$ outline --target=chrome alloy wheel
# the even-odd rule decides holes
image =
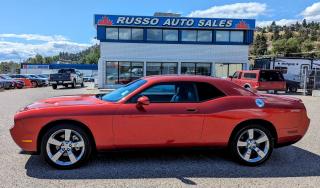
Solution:
[[[262,130],[254,128],[250,128],[252,129],[248,129],[241,134],[238,138],[237,143],[237,151],[241,158],[247,162],[252,163],[258,162],[264,159],[268,154],[270,147],[270,141],[267,135]]]
[[[51,160],[53,162],[58,165],[63,166],[68,166],[74,164],[79,161],[82,157],[84,153],[85,149],[85,145],[83,137],[77,132],[73,130],[69,129],[60,129],[53,133],[49,138],[46,145],[46,151],[48,156]]]

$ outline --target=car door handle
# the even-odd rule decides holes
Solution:
[[[185,111],[192,112],[197,112],[198,110],[193,108],[189,108]]]

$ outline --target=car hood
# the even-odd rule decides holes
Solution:
[[[80,95],[78,96],[66,96],[50,98],[38,101],[29,105],[23,109],[22,110],[36,109],[45,108],[56,107],[71,106],[75,106],[92,105],[101,104],[105,103],[105,102],[99,99],[98,99],[93,95]]]

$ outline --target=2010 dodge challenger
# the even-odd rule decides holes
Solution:
[[[13,139],[23,150],[40,153],[49,164],[57,168],[64,169],[75,168],[87,161],[94,151],[135,148],[196,147],[225,147],[230,149],[231,153],[237,161],[243,164],[253,166],[261,164],[269,158],[274,147],[278,147],[292,144],[300,140],[306,132],[310,122],[304,105],[300,99],[262,94],[256,94],[226,80],[203,76],[154,76],[142,78],[105,95],[92,95],[66,96],[46,99],[34,103],[20,110],[14,117],[14,125],[10,130]]]

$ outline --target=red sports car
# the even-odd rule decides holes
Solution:
[[[24,151],[39,152],[50,165],[58,168],[67,169],[76,167],[88,160],[93,151],[97,151],[123,148],[170,147],[228,147],[236,160],[246,165],[258,165],[266,161],[270,156],[274,147],[278,147],[295,143],[302,138],[308,129],[309,123],[305,107],[301,100],[293,98],[270,95],[261,95],[253,93],[229,81],[202,76],[152,76],[137,80],[108,94],[94,96],[90,95],[57,97],[36,102],[22,109],[15,115],[14,124],[10,131],[15,141]]]

